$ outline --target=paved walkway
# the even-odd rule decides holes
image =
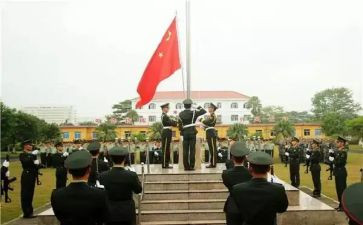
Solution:
[[[37,218],[31,219],[23,219],[22,217],[18,217],[6,223],[3,224],[6,225],[36,225],[38,224],[38,220]],[[36,209],[35,208],[34,215],[36,215],[50,208],[51,207],[50,204],[47,204],[43,206]]]

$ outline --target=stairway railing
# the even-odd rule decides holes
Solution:
[[[138,211],[137,224],[140,225],[141,223],[141,214],[142,216],[141,209],[141,202],[143,198],[144,192],[144,188],[145,174],[144,163],[141,163],[141,171],[142,173],[141,180],[142,191],[139,195],[138,193]]]

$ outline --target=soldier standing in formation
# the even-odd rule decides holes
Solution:
[[[289,149],[288,147],[286,154],[288,157],[290,161],[290,175],[291,185],[297,188],[299,187],[300,183],[300,160],[301,150],[299,146],[299,140],[297,137],[293,137],[291,141],[292,147],[291,145]]]
[[[26,140],[22,142],[24,152],[19,155],[19,158],[23,169],[21,177],[21,205],[23,212],[23,218],[34,218],[33,212],[33,208],[32,204],[34,193],[35,186],[37,174],[38,172],[39,162],[36,155],[38,154],[37,150],[32,151],[33,148],[32,141]]]
[[[95,142],[90,143],[87,147],[87,149],[90,153],[92,155],[92,159],[91,170],[88,181],[88,183],[91,187],[95,187],[99,185],[99,174],[105,171],[108,171],[109,169],[108,163],[105,162],[105,161],[98,158],[99,152],[101,146],[100,143],[95,141]]]
[[[270,165],[274,164],[272,157],[266,153],[260,151],[249,153],[247,160],[250,162],[249,170],[252,176],[252,180],[235,185],[232,189],[232,197],[235,201],[240,214],[244,221],[245,222],[239,224],[254,225],[260,224],[267,225],[276,225],[276,213],[281,213],[285,212],[288,206],[288,199],[283,185],[275,183],[271,183],[267,181],[267,174],[270,170]]]
[[[141,193],[142,187],[138,177],[136,173],[125,169],[125,160],[128,156],[128,150],[123,147],[113,147],[109,152],[111,159],[113,163],[113,168],[109,171],[105,172],[100,175],[100,182],[104,187],[106,191],[109,201],[110,215],[108,220],[107,225],[132,225],[136,224],[135,204],[133,200],[133,193]]]
[[[341,205],[342,199],[342,194],[345,189],[347,186],[346,179],[347,181],[347,171],[345,167],[345,166],[347,162],[347,152],[345,148],[345,147],[347,140],[344,138],[339,136],[337,139],[337,149],[335,153],[334,162],[333,160],[334,166],[334,171],[336,190],[337,195],[339,202],[339,206],[335,209],[338,211],[342,211],[342,203]]]
[[[224,185],[228,188],[229,192],[231,193],[233,186],[240,183],[248,181],[252,178],[249,172],[243,165],[247,155],[249,154],[249,150],[244,142],[236,142],[231,145],[230,150],[234,167],[223,171],[222,176],[223,181]],[[235,202],[229,194],[224,206],[224,211],[226,214],[226,219],[227,225],[239,225],[243,223],[243,218],[239,212]]]
[[[314,139],[312,143],[312,151],[309,161],[310,159],[310,169],[314,186],[313,195],[313,197],[320,197],[321,195],[321,181],[320,177],[321,169],[320,162],[321,158],[320,147],[320,141],[315,139]]]
[[[179,129],[183,138],[183,160],[184,170],[194,170],[195,162],[195,154],[196,136],[197,132],[195,123],[198,117],[205,114],[207,112],[200,106],[195,110],[191,110],[192,105],[193,103],[191,99],[187,99],[183,101],[185,110],[181,111],[179,115]]]
[[[215,168],[217,164],[217,134],[215,128],[216,123],[217,119],[215,112],[218,108],[212,103],[210,103],[208,109],[209,115],[206,119],[202,120],[202,123],[205,129],[206,133],[206,139],[208,144],[210,159],[209,157],[210,164],[206,167],[209,168]]]
[[[164,103],[166,104],[161,105],[162,113],[161,117],[161,121],[163,126],[162,135],[161,133],[162,145],[163,155],[162,168],[172,168],[172,166],[169,166],[170,158],[170,149],[172,138],[172,127],[176,127],[177,125],[177,121],[173,120],[169,117],[167,113],[169,112],[169,103]]]
[[[56,173],[55,171],[56,179],[56,189],[64,187],[66,187],[67,177],[67,171],[65,167],[64,166],[64,162],[66,159],[68,155],[68,152],[64,152],[63,145],[63,143],[59,142],[55,144],[55,146],[57,151],[52,157],[53,167],[56,168]]]
[[[77,151],[70,155],[65,162],[65,167],[67,168],[73,179],[67,187],[54,190],[51,196],[51,204],[55,215],[60,222],[61,225],[77,224],[100,225],[107,221],[108,214],[109,210],[106,195],[104,191],[88,186],[87,181],[90,174],[90,166],[92,162],[91,154],[87,151]]]

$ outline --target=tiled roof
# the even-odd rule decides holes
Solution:
[[[249,96],[233,91],[192,91],[191,94],[191,98],[194,99],[249,99]],[[161,92],[156,92],[153,98],[153,100],[174,99],[185,99],[185,96],[183,91],[159,91]]]

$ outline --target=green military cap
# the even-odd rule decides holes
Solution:
[[[57,142],[55,145],[55,147],[62,146],[63,146],[63,143],[61,142]]]
[[[183,102],[184,105],[189,105],[193,104],[193,101],[192,100],[188,98],[189,99],[185,99]]]
[[[252,164],[259,165],[269,165],[273,164],[273,160],[271,156],[271,155],[268,154],[264,152],[260,151],[255,151],[257,152],[252,152],[247,156],[247,160]]]
[[[101,146],[101,145],[100,143],[95,141],[95,142],[90,143],[87,147],[87,150],[90,151],[96,151],[100,150]]]
[[[210,103],[209,106],[210,107],[215,109],[213,110],[217,110],[219,108],[217,106],[212,103]]]
[[[28,145],[32,145],[32,140],[26,139],[28,140],[24,140],[22,143],[22,146]]]
[[[166,104],[162,104],[160,107],[162,108],[169,107],[169,103],[164,103]]]
[[[313,143],[319,145],[321,144],[320,140],[317,139],[313,139]]]
[[[337,141],[340,141],[346,143],[348,140],[345,138],[341,136],[338,136],[337,139]]]
[[[247,147],[245,142],[242,142],[238,141],[234,143],[231,146],[230,151],[231,155],[238,157],[241,157],[249,154],[249,149]]]
[[[109,150],[109,155],[114,156],[124,156],[128,155],[129,152],[128,151],[125,147],[117,146],[114,147]]]
[[[68,156],[68,157],[65,161],[65,167],[69,169],[80,169],[85,168],[91,165],[92,159],[92,158],[91,154],[87,151],[77,151]]]
[[[300,141],[299,138],[295,137],[293,137],[291,141],[294,141],[299,142]]]
[[[353,221],[357,224],[363,224],[363,197],[362,199],[363,193],[363,183],[355,183],[357,184],[353,184],[344,190],[342,197],[342,206],[344,211],[351,221]]]

